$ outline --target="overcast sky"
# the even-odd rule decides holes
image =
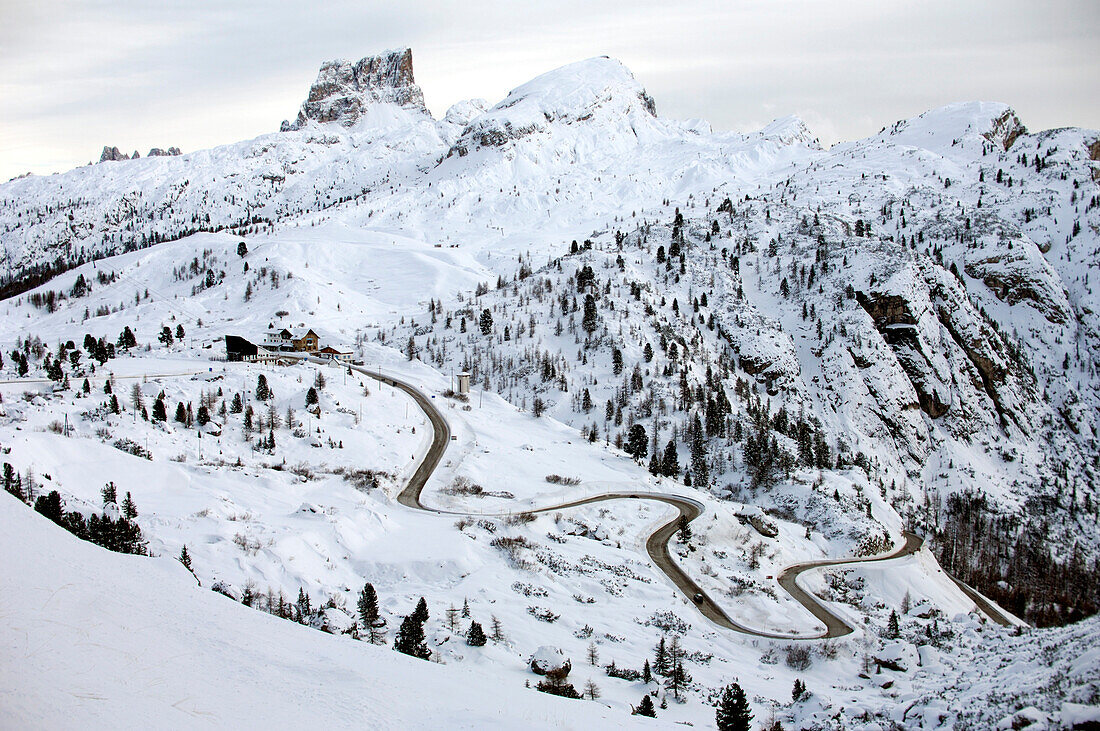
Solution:
[[[649,90],[662,116],[708,119],[716,129],[753,130],[780,116],[798,113],[825,144],[865,136],[890,123],[952,101],[979,99],[1009,102],[1032,130],[1060,126],[1100,127],[1100,1],[993,1],[808,0],[612,2],[602,0],[431,2],[423,0],[294,2],[0,0],[0,181],[30,170],[44,175],[98,159],[103,144],[116,145],[125,152],[175,145],[189,151],[276,131],[281,119],[293,119],[322,61],[335,58],[357,59],[390,48],[412,46],[416,77],[435,116],[458,100],[480,96],[496,103],[512,88],[556,66],[601,54],[620,58]]]

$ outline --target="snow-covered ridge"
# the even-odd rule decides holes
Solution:
[[[463,156],[480,147],[499,147],[511,140],[545,130],[551,125],[589,122],[597,126],[623,121],[645,124],[644,116],[656,117],[656,105],[642,86],[621,62],[607,57],[598,57],[568,65],[542,75],[511,91],[504,100],[471,122],[448,154]]]

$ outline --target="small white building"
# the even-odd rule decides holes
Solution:
[[[469,395],[471,374],[467,372],[463,372],[458,374],[457,373],[458,381],[458,393],[461,395]]]
[[[316,351],[315,355],[320,358],[327,359],[337,362],[347,364],[352,362],[353,354],[351,351],[341,351],[331,346],[327,346]]]

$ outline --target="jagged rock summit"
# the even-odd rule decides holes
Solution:
[[[104,146],[99,162],[129,160],[129,156],[121,152],[117,146]]]
[[[110,146],[108,145],[103,147],[99,162],[112,161],[121,161],[135,159],[141,158],[140,152],[136,150],[130,155],[121,152],[117,146]],[[167,152],[160,148],[153,148],[147,153],[147,157],[179,156],[181,153],[178,147],[169,147]]]
[[[294,123],[283,122],[281,130],[298,129],[311,122],[324,123],[336,122],[346,127],[355,126],[374,106],[388,104],[427,114],[422,91],[415,82],[411,49],[405,48],[362,59],[355,63],[344,60],[324,62]]]

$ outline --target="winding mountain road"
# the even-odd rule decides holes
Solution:
[[[645,492],[613,492],[527,511],[533,513],[556,511],[593,503],[625,499],[656,501],[676,507],[678,514],[653,532],[646,541],[646,550],[654,563],[705,617],[718,626],[756,637],[789,640],[837,638],[853,633],[852,626],[828,609],[822,601],[798,584],[797,579],[802,573],[819,567],[868,562],[884,561],[911,555],[920,550],[923,542],[920,537],[906,531],[904,544],[890,554],[861,558],[837,558],[799,563],[783,569],[778,576],[778,584],[826,626],[825,632],[811,635],[794,632],[785,634],[762,631],[745,626],[731,619],[713,599],[681,569],[670,554],[669,544],[682,516],[690,523],[702,514],[704,507],[700,502],[687,497]],[[349,366],[353,370],[404,392],[416,402],[432,424],[433,439],[426,454],[397,498],[400,504],[413,509],[441,514],[464,515],[458,512],[441,510],[425,506],[420,500],[422,489],[441,461],[450,440],[450,428],[446,420],[429,397],[410,384],[397,378],[356,366]],[[994,621],[1007,626],[1009,621],[973,589],[955,580],[959,587]],[[308,357],[311,362],[325,362]]]

